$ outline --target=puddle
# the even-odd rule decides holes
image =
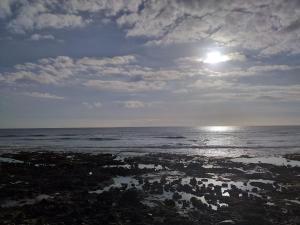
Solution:
[[[4,162],[5,163],[25,163],[23,161],[12,159],[13,158],[0,157],[0,163]]]
[[[270,164],[278,166],[285,166],[300,167],[300,161],[292,160],[287,160],[286,158],[280,157],[256,157],[254,158],[235,158],[231,159],[231,161],[236,162],[248,164],[252,163],[257,164],[263,163],[268,164]]]
[[[156,171],[162,170],[164,169],[162,165],[146,164],[138,164],[138,169],[154,169]],[[105,168],[123,168],[130,169],[135,168],[131,165],[127,164],[123,165],[106,165],[102,167]]]
[[[103,188],[104,189],[100,189],[93,191],[89,191],[90,194],[101,194],[106,191],[108,191],[112,188],[120,188],[124,186],[125,185],[127,185],[127,189],[129,187],[134,187],[132,186],[139,187],[141,190],[141,184],[140,186],[138,180],[130,176],[118,176],[113,178],[113,184],[110,185]]]
[[[294,200],[284,199],[285,201],[297,204],[300,204],[300,201],[298,200]]]
[[[102,167],[104,168],[122,168],[131,169],[131,165],[127,164],[123,165],[106,165]]]
[[[164,169],[163,168],[161,165],[147,164],[138,164],[138,168],[141,169],[153,169],[157,171],[160,170]]]
[[[202,167],[207,169],[216,168],[223,168],[221,166],[217,166],[212,164],[205,164],[203,165],[202,166]]]
[[[43,200],[46,200],[53,197],[50,196],[45,194],[41,194],[34,198],[30,199],[15,200],[9,200],[2,204],[1,207],[5,208],[14,207],[21,207],[25,205],[32,205],[37,203]]]

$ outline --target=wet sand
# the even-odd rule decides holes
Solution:
[[[177,224],[300,224],[300,155],[296,154],[273,158],[257,158],[241,157],[236,159],[228,158],[212,158],[201,156],[191,156],[175,154],[163,154],[123,155],[70,153],[36,152],[3,153],[0,158],[1,179],[0,186],[0,218],[1,224]]]

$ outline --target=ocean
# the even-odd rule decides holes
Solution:
[[[176,153],[223,157],[225,156],[232,157],[244,155],[255,156],[266,156],[287,154],[300,152],[300,126],[257,126],[250,127],[216,126],[208,127],[144,127],[110,128],[88,128],[34,129],[0,129],[0,152],[20,150],[38,151],[42,150],[57,151],[64,151],[104,153],[108,152],[113,153],[123,152],[132,153]]]

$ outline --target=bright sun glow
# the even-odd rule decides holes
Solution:
[[[211,52],[207,53],[206,57],[203,62],[206,63],[210,64],[214,64],[227,61],[229,60],[229,57],[226,55],[221,54],[223,53],[216,51]]]
[[[232,126],[207,126],[209,127],[205,127],[205,131],[206,130],[210,132],[228,132],[236,130],[236,128]]]

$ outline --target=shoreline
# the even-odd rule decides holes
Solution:
[[[289,165],[276,165],[260,163],[234,161],[227,157],[220,158],[162,153],[126,157],[121,155],[77,153],[73,152],[48,152],[22,152],[1,154],[0,163],[2,180],[0,185],[1,195],[0,202],[1,206],[0,219],[4,224],[139,224],[213,224],[250,224],[255,218],[256,224],[296,224],[300,222],[300,167]],[[286,163],[295,162],[300,162],[300,154],[285,155]],[[14,159],[6,162],[2,159]]]

